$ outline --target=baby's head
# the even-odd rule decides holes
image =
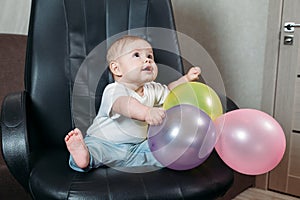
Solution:
[[[152,81],[156,78],[157,74],[157,67],[154,61],[153,51],[151,45],[145,40],[139,37],[135,36],[127,36],[122,37],[114,42],[110,47],[107,52],[107,60],[109,64],[110,71],[112,72],[113,76],[116,81],[134,82],[135,81],[138,83],[143,82],[143,83]]]
[[[108,63],[112,63],[111,62],[116,60],[123,55],[127,54],[128,53],[136,48],[136,46],[134,45],[137,41],[141,41],[144,42],[144,47],[143,46],[139,46],[139,48],[150,48],[148,47],[152,48],[150,44],[145,40],[140,37],[136,36],[126,35],[116,40],[109,48],[107,52],[106,58]]]

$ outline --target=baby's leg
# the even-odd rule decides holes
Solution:
[[[90,158],[88,149],[84,142],[83,136],[80,130],[76,128],[75,129],[69,132],[67,136],[66,134],[65,141],[66,145],[68,150],[73,158],[78,167],[82,168],[83,169],[89,166],[89,164]]]
[[[158,161],[156,159],[153,155],[149,147],[148,141],[146,140],[139,144],[133,145],[129,151],[129,153],[127,159],[126,166],[154,166],[160,168],[164,166]]]

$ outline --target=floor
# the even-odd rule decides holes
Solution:
[[[300,200],[300,198],[290,196],[274,192],[270,191],[267,191],[255,188],[250,188],[240,194],[232,200]]]

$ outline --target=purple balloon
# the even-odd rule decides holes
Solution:
[[[185,170],[193,168],[203,163],[207,159],[214,148],[217,138],[217,136],[214,125],[210,117],[205,112],[194,106],[185,104],[181,104],[171,108],[166,111],[166,116],[162,124],[157,126],[150,125],[148,132],[148,141],[150,149],[154,156],[162,165],[171,169],[180,170]]]

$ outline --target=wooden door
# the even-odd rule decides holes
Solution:
[[[281,125],[285,132],[287,143],[285,155],[281,163],[273,170],[269,174],[269,178],[268,187],[269,189],[293,195],[300,196],[300,27],[295,29],[293,32],[285,32],[284,27],[286,22],[295,22],[296,24],[300,24],[300,0],[282,0],[281,3],[282,11],[281,16],[280,41],[278,51],[278,63],[274,101],[274,116]]]

